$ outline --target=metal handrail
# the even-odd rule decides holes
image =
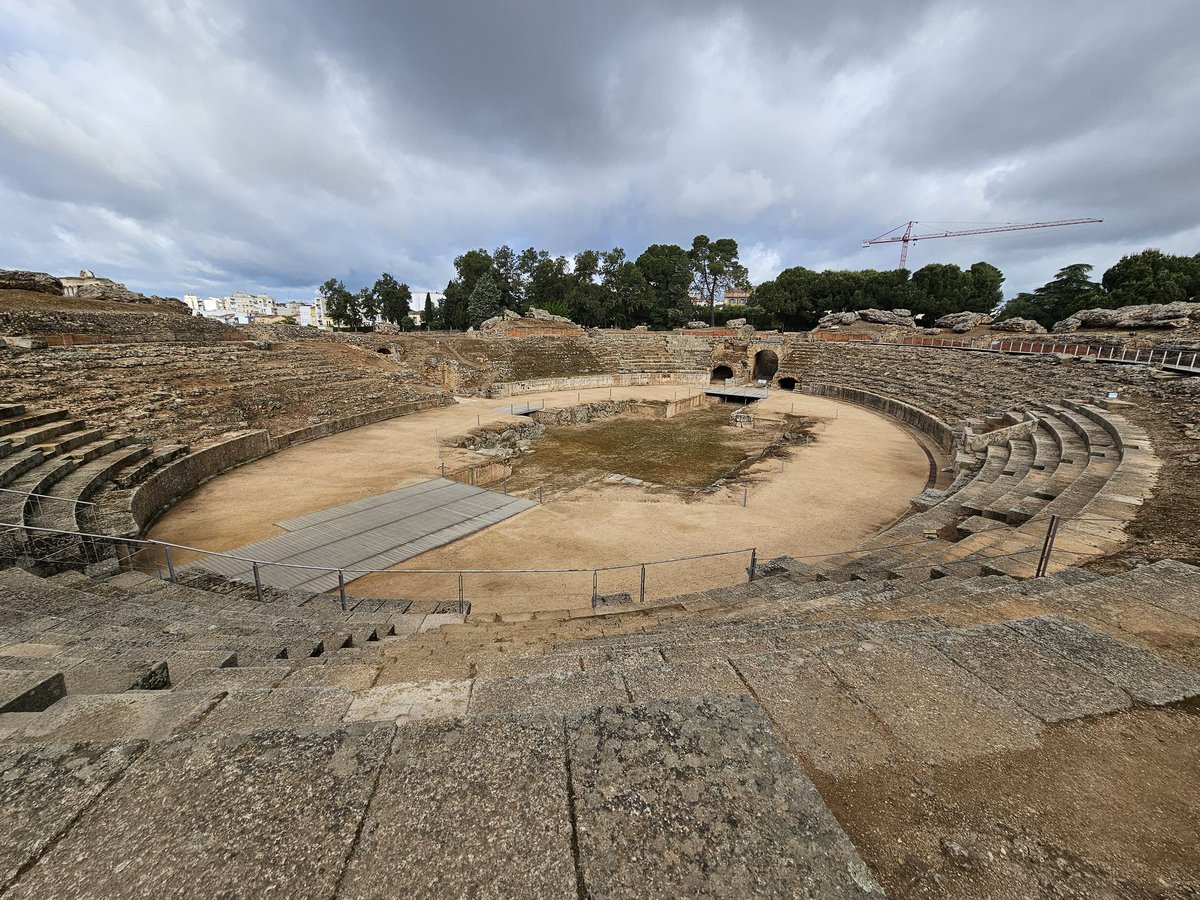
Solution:
[[[1148,348],[1120,348],[1063,341],[1040,341],[1003,337],[971,340],[915,335],[900,337],[893,341],[855,341],[851,343],[876,343],[881,345],[936,349],[978,350],[1016,355],[1067,354],[1075,357],[1093,356],[1099,361],[1152,365],[1163,367],[1171,367],[1200,373],[1200,351]],[[827,342],[817,337],[816,342]]]

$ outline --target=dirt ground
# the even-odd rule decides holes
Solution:
[[[897,520],[926,484],[930,464],[920,444],[898,425],[863,409],[790,392],[776,391],[755,406],[755,416],[778,424],[790,413],[820,419],[810,445],[797,447],[788,460],[769,459],[749,467],[738,482],[693,499],[644,487],[589,482],[566,491],[547,490],[545,503],[455,543],[411,559],[398,569],[578,569],[584,571],[538,574],[465,576],[465,594],[479,612],[567,608],[590,605],[594,567],[631,566],[596,575],[599,593],[639,592],[642,562],[735,550],[745,551],[710,559],[647,567],[646,597],[655,598],[731,584],[743,579],[754,547],[761,561],[778,555],[807,556],[843,551]],[[225,551],[282,532],[275,522],[437,476],[442,454],[441,441],[493,422],[524,422],[498,400],[468,399],[449,407],[373,425],[290,449],[216,478],[169,511],[151,531],[152,538]],[[366,576],[352,583],[353,592],[377,596],[450,598],[458,595],[455,575],[405,575],[398,572]],[[519,400],[559,408],[609,398],[608,388],[524,396]],[[697,392],[696,388],[658,386],[612,389],[612,399],[668,400]]]
[[[1193,782],[1200,765],[1200,715],[1193,704],[1082,720],[1050,727],[1036,750],[993,754],[942,768],[907,765],[875,770],[843,781],[812,773],[824,797],[890,898],[988,898],[992,900],[1025,900],[1029,898],[1087,898],[1091,900],[1181,900],[1199,897],[1200,795]]]

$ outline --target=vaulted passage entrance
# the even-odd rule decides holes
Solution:
[[[718,365],[712,370],[710,382],[714,384],[723,384],[725,380],[733,377],[733,372],[730,366],[722,365]]]
[[[790,391],[795,389],[797,385],[797,380],[792,377],[785,376],[780,378],[778,384],[781,389]]]
[[[773,350],[761,350],[755,354],[752,375],[752,380],[771,380],[779,368],[779,358]]]

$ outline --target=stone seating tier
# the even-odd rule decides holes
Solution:
[[[1109,577],[1074,569],[1025,583],[1006,577],[830,584],[790,573],[661,604],[577,618],[403,626],[384,636],[378,629],[412,614],[371,611],[377,640],[341,640],[367,626],[330,603],[292,596],[260,604],[225,582],[226,593],[127,573],[100,581],[71,573],[44,579],[13,569],[0,574],[4,645],[0,647],[0,807],[20,826],[0,838],[0,876],[12,896],[111,896],[204,883],[206,889],[349,897],[507,892],[522,896],[685,894],[706,888],[755,896],[883,897],[875,877],[813,784],[862,776],[882,765],[956,766],[998,753],[1038,754],[1061,724],[1154,710],[1200,695],[1200,602],[1192,589],[1200,570],[1166,561]],[[234,851],[269,846],[268,857]]]

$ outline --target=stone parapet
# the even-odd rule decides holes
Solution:
[[[442,396],[383,408],[337,419],[273,436],[269,431],[259,430],[243,433],[188,454],[161,468],[138,487],[130,501],[130,511],[136,524],[143,532],[164,512],[194,489],[217,475],[292,446],[377,422],[449,404],[449,397]]]
[[[951,427],[939,418],[913,405],[879,394],[864,390],[823,383],[805,384],[803,388],[805,393],[853,403],[882,413],[914,428],[931,438],[943,452],[949,454],[955,449],[956,439]]]
[[[682,384],[697,385],[708,384],[708,372],[679,372],[647,373],[643,372],[549,378],[492,384],[489,395],[496,399],[532,393],[577,390],[611,387],[644,386],[662,384]]]

